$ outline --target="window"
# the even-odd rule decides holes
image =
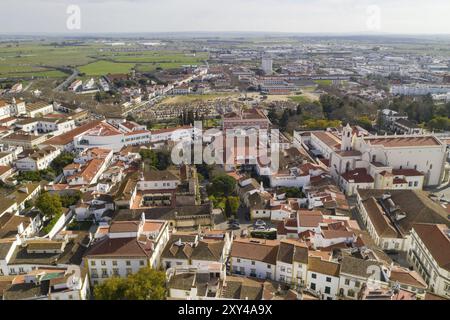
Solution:
[[[349,286],[348,285],[350,284],[350,280],[349,279],[345,279],[345,285]]]
[[[119,269],[117,268],[113,268],[113,275],[115,276],[119,276]]]
[[[129,266],[131,265],[131,261],[126,261],[126,265]]]
[[[144,266],[145,263],[144,260],[140,260],[139,264],[140,262],[140,266]]]
[[[126,272],[127,276],[132,274],[132,269],[130,268],[126,268]]]
[[[240,272],[239,270],[240,274],[245,274],[245,268],[244,267],[241,267],[239,268]]]
[[[91,266],[95,266],[96,264],[97,263],[93,260],[91,260],[91,264],[90,262]]]
[[[359,281],[355,281],[355,287],[359,288],[360,286],[360,282]]]
[[[448,283],[446,283],[444,287],[444,290],[446,293],[450,293],[450,284]]]
[[[417,187],[418,185],[418,181],[414,181],[414,187]]]
[[[269,264],[267,264],[267,268],[270,269],[271,269],[271,265]]]
[[[327,286],[325,287],[325,291],[323,291],[327,294],[330,294],[331,292],[331,288]]]
[[[236,261],[238,262],[236,263],[238,263],[242,262],[241,261],[238,257]]]
[[[266,277],[267,279],[271,279],[272,277],[272,273],[270,272],[266,272]]]
[[[331,277],[326,277],[326,282],[331,282]]]
[[[106,261],[102,260],[101,263],[102,266],[105,266],[106,265]]]
[[[117,261],[112,261],[112,265],[115,266],[117,266]]]
[[[316,290],[316,284],[315,283],[311,283],[310,286],[310,287],[312,290]]]
[[[108,275],[107,269],[105,268],[100,269],[102,270],[102,278],[106,278]]]
[[[251,261],[251,264],[254,265],[255,265],[255,261]]]
[[[280,275],[280,280],[281,282],[285,282],[285,276],[284,275]]]
[[[250,275],[252,276],[256,276],[256,269],[252,268],[250,271]]]
[[[315,279],[317,278],[317,275],[314,273],[312,273],[311,276],[314,280]]]
[[[285,272],[286,269],[283,265],[281,268],[280,266],[280,271],[283,272]]]

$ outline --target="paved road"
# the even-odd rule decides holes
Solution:
[[[55,92],[62,91],[73,82],[74,79],[79,75],[79,71],[76,69],[72,69],[72,74],[63,82],[55,88],[53,89]]]

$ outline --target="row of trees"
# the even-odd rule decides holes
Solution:
[[[409,119],[421,124],[431,130],[450,130],[450,102],[445,104],[436,104],[433,100],[431,95],[425,95],[427,96],[418,97],[400,96],[393,99],[388,106],[388,108],[398,112],[407,114]]]

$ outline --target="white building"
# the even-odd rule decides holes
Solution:
[[[250,239],[236,239],[233,243],[230,255],[231,259],[231,269],[233,274],[237,274],[254,277],[262,279],[269,279],[274,280],[276,277],[276,262],[279,244],[279,241],[272,240]]]
[[[428,285],[431,291],[445,297],[450,298],[450,231],[447,225],[441,224],[415,224],[412,229],[410,246],[407,257],[409,262],[421,275]]]
[[[311,290],[315,292],[324,300],[336,300],[339,290],[339,271],[340,267],[339,263],[332,261],[326,260],[319,256],[310,255],[308,259],[307,284],[307,287]]]
[[[18,160],[15,163],[18,170],[23,171],[35,171],[42,170],[48,168],[52,161],[61,154],[61,150],[52,146],[48,146],[38,150],[26,157]]]
[[[144,213],[139,221],[117,221],[112,223],[107,232],[102,238],[89,249],[84,258],[89,274],[91,284],[95,285],[113,276],[123,277],[138,272],[141,268],[146,267],[158,268],[160,264],[160,256],[169,238],[169,223],[165,221],[155,220],[146,220]]]
[[[263,71],[266,75],[271,75],[273,72],[273,61],[271,58],[263,57],[261,63],[261,67]]]
[[[433,135],[365,136],[359,137],[352,133],[351,126],[344,127],[344,133],[339,150],[330,154],[330,170],[334,179],[342,185],[342,175],[353,170],[364,168],[367,174],[374,178],[375,188],[385,188],[392,187],[395,177],[400,188],[418,188],[420,184],[427,186],[433,186],[440,185],[444,177],[447,154],[446,145]],[[387,171],[390,175],[390,179],[383,178]],[[415,174],[410,176],[413,169]],[[408,172],[401,172],[407,168]],[[345,177],[346,182],[350,180]]]
[[[430,199],[423,191],[411,190],[385,190],[366,189],[357,191],[357,207],[361,218],[374,242],[380,247],[385,250],[401,251],[405,252],[409,250],[411,231],[413,224],[418,223],[448,223],[446,210]]]
[[[28,116],[33,118],[36,117],[41,117],[53,112],[54,110],[53,104],[50,104],[42,101],[40,102],[32,103],[26,105],[26,112]]]
[[[150,132],[146,130],[138,130],[124,133],[110,124],[105,122],[100,122],[94,127],[75,137],[74,138],[74,147],[78,150],[82,150],[94,147],[97,147],[111,149],[115,152],[120,151],[124,146],[145,144],[150,142]]]

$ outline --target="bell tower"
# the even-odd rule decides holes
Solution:
[[[353,130],[348,123],[343,129],[341,145],[341,150],[344,151],[348,151],[352,150],[352,144]]]

